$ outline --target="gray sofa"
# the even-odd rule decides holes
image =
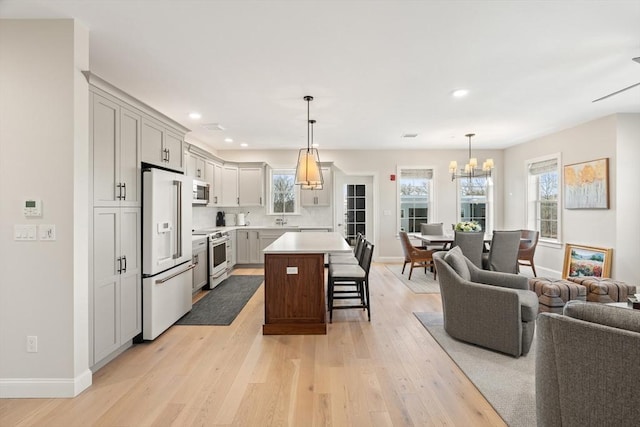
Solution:
[[[538,426],[623,426],[640,425],[640,311],[594,303],[568,301],[563,314],[541,313],[538,318],[536,362],[536,409]]]
[[[435,252],[433,256],[440,285],[443,309],[445,331],[454,338],[518,357],[528,353],[535,332],[535,321],[538,310],[538,299],[535,293],[529,290],[527,277],[513,274],[481,270],[463,255],[459,247],[455,247],[447,252]]]

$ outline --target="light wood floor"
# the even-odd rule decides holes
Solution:
[[[361,310],[341,310],[334,312],[334,320],[325,336],[262,336],[264,293],[261,286],[231,326],[174,326],[153,342],[136,345],[93,375],[93,385],[74,399],[0,399],[0,426],[218,426],[227,425],[250,426],[417,426],[440,425],[459,426],[505,426],[504,422],[413,315],[413,311],[441,311],[440,295],[411,293],[383,264],[373,264],[371,271],[372,320],[370,324]],[[241,269],[234,274],[263,274],[261,269]]]

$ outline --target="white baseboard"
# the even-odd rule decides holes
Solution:
[[[92,384],[92,371],[88,369],[74,378],[0,378],[0,398],[70,398],[78,395]]]

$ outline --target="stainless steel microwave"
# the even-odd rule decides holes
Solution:
[[[209,203],[210,192],[210,188],[209,184],[203,181],[195,180],[193,182],[193,205],[205,205]]]

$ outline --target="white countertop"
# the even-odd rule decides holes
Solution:
[[[351,252],[352,250],[341,234],[336,232],[318,233],[287,232],[262,251],[266,254],[292,253],[322,253]]]

